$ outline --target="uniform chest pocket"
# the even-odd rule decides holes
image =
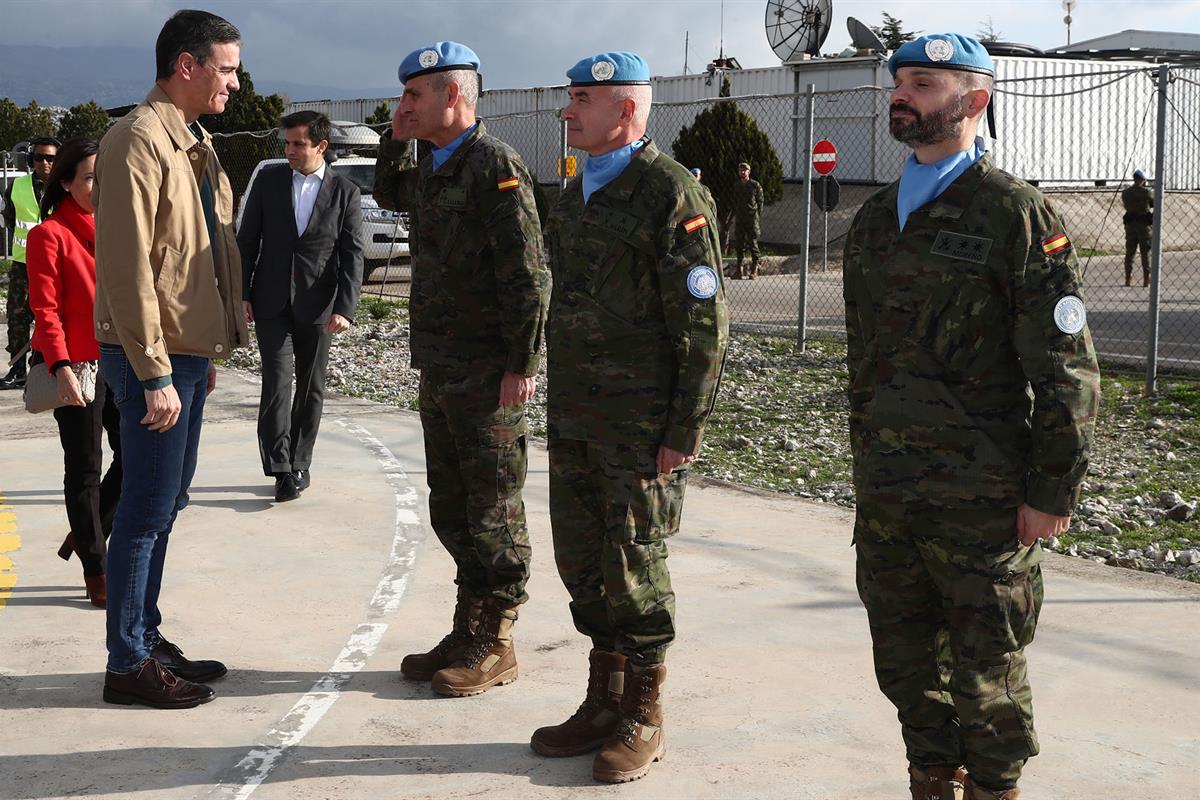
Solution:
[[[977,270],[962,269],[959,273],[933,288],[915,316],[910,335],[922,348],[933,355],[951,374],[964,378],[994,362],[988,354],[995,349],[1008,346],[1010,325],[1009,302],[1005,288]]]

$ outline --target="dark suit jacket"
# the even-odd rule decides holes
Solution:
[[[302,236],[297,236],[292,198],[292,169],[286,163],[262,169],[248,197],[237,237],[243,265],[243,299],[252,302],[256,318],[284,315],[290,302],[292,318],[300,322],[325,323],[334,312],[352,321],[359,296],[363,274],[363,240],[359,187],[327,166],[307,228]]]

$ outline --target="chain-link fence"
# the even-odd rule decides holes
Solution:
[[[1040,186],[1063,216],[1083,267],[1090,325],[1101,357],[1110,363],[1200,372],[1200,68],[1055,62],[1055,67],[1007,78],[1002,70],[995,91],[996,135],[991,151],[1001,167]],[[650,120],[650,135],[669,153],[682,131],[716,103],[734,103],[767,136],[783,168],[782,196],[763,211],[761,222],[762,259],[756,280],[728,280],[727,288],[734,331],[796,336],[803,325],[803,336],[843,336],[841,256],[844,237],[862,201],[898,177],[909,151],[888,134],[888,91],[875,86],[846,90],[655,104]],[[565,131],[554,107],[565,101],[565,91],[556,88],[538,104],[543,110],[487,116],[488,130],[517,149],[542,187],[540,203],[551,202],[561,181],[582,169],[583,155],[565,150]],[[1140,253],[1135,253],[1127,287],[1126,229],[1121,194],[1136,167],[1144,170],[1159,199],[1153,257],[1160,252],[1149,286],[1143,287]],[[283,157],[279,137],[273,133],[219,137],[217,147],[239,198],[256,165],[263,159]],[[825,138],[835,143],[840,201],[828,214],[811,202],[811,143]],[[372,271],[365,291],[386,296],[407,295],[407,263],[393,252]],[[737,175],[704,174],[703,180],[718,197],[726,196]],[[728,264],[737,257],[728,238],[728,209],[720,209]]]

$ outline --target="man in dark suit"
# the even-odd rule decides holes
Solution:
[[[286,164],[263,168],[250,192],[237,238],[243,261],[243,299],[247,322],[255,322],[262,363],[262,388],[258,425],[259,447],[265,475],[276,477],[275,500],[282,503],[297,498],[310,482],[310,464],[321,417],[327,361],[332,335],[349,330],[360,291],[363,273],[363,252],[360,192],[356,185],[327,166],[324,156],[329,143],[330,120],[318,112],[302,111],[284,117]],[[293,375],[297,386],[292,396]]]

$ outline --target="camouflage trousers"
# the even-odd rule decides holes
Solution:
[[[748,222],[744,224],[739,220],[735,225],[734,236],[734,246],[737,256],[737,261],[739,265],[743,262],[745,253],[749,252],[753,264],[757,265],[760,258],[759,238],[760,234],[759,225]]]
[[[1152,230],[1149,225],[1141,224],[1133,224],[1125,223],[1125,256],[1124,263],[1126,279],[1131,278],[1135,252],[1140,252],[1140,259],[1144,278],[1148,278],[1150,273],[1149,257],[1152,240]]]
[[[431,526],[456,564],[456,583],[481,598],[493,597],[512,603],[525,603],[531,551],[521,494],[527,469],[525,405],[499,406],[500,371],[472,377],[451,376],[425,369],[420,378],[418,402],[424,437]]]
[[[686,482],[685,470],[658,476],[654,461],[658,447],[607,444],[551,437],[549,444],[550,513],[557,570],[571,597],[570,607],[574,624],[599,649],[621,652],[640,667],[662,663],[674,635],[675,598],[666,562],[668,555],[666,539],[678,531]]]
[[[26,264],[18,262],[12,262],[11,266],[6,304],[7,324],[7,351],[10,358],[15,355],[30,341],[33,318],[29,300],[29,288]],[[24,358],[19,364],[19,374],[25,375]],[[0,375],[8,371],[7,359],[4,360],[4,369],[0,370]]]
[[[876,674],[880,688],[898,710],[909,761],[916,766],[965,766],[978,784],[993,790],[1014,787],[1026,760],[1039,752],[1032,720],[1032,700],[1023,648],[1033,640],[1043,594],[1040,547],[1023,548],[1015,538],[1016,509],[931,509],[859,499],[854,534],[857,556],[857,586],[869,618]]]

